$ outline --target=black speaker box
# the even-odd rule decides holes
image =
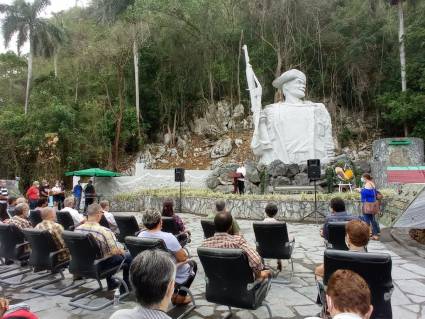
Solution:
[[[307,168],[308,178],[311,180],[319,180],[321,176],[321,171],[320,160],[318,159],[309,159],[311,160],[307,160]]]
[[[184,182],[185,180],[185,169],[183,168],[175,168],[175,182]]]

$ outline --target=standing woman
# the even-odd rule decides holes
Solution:
[[[371,227],[372,233],[371,240],[379,240],[379,234],[380,232],[379,225],[374,216],[379,213],[380,205],[379,201],[377,199],[377,192],[375,184],[370,174],[364,173],[361,179],[363,186],[361,189],[357,189],[360,191],[362,206],[362,211],[363,215],[362,219]]]

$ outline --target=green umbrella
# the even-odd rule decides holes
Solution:
[[[105,170],[97,168],[89,168],[91,169],[87,169],[75,171],[66,172],[64,176],[88,176],[107,177],[118,177],[122,175],[116,172]]]

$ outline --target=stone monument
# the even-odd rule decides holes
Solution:
[[[244,45],[246,64],[246,73],[250,96],[253,115],[254,129],[251,145],[254,154],[259,157],[259,162],[266,165],[275,160],[279,160],[286,164],[294,163],[298,164],[305,163],[309,159],[319,158],[322,163],[327,163],[334,155],[334,144],[332,134],[332,125],[330,116],[324,104],[304,101],[306,84],[306,76],[301,71],[294,69],[285,72],[273,81],[272,85],[276,88],[281,89],[285,97],[284,101],[268,105],[263,109],[261,103],[262,87],[254,73],[250,63],[246,45]]]

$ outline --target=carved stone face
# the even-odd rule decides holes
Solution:
[[[282,91],[285,96],[286,100],[292,100],[291,97],[297,99],[303,99],[305,96],[306,83],[305,79],[298,77],[288,82],[284,83],[282,87]]]

